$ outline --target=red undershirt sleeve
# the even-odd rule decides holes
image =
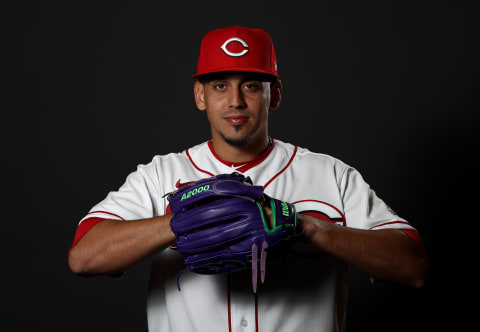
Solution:
[[[407,235],[408,235],[420,252],[425,259],[426,257],[426,255],[423,243],[417,231],[412,229],[399,229],[402,231]]]
[[[73,243],[70,249],[71,250],[86,233],[97,224],[102,221],[106,219],[103,218],[93,217],[83,220],[77,228],[76,233],[75,232]]]

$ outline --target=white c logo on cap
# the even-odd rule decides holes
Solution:
[[[248,53],[248,44],[243,40],[237,37],[235,37],[228,39],[221,47],[221,49],[228,55],[234,57],[240,57]],[[234,41],[241,43],[245,49],[242,51],[238,53],[234,53],[227,50],[227,46],[232,42],[236,42]]]

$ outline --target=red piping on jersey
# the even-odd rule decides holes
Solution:
[[[400,224],[404,224],[409,225],[408,222],[400,221],[392,221],[394,222],[389,222],[377,225],[370,228],[368,229],[371,230],[375,228],[387,225],[399,223]]]
[[[209,172],[201,169],[193,162],[193,160],[190,155],[188,150],[187,148],[186,153],[190,161],[195,168],[199,171],[207,174],[213,177],[215,175]]]
[[[88,215],[96,213],[101,213],[111,215],[116,217],[122,220],[123,221],[125,221],[125,219],[120,216],[110,212],[104,211],[93,211],[86,214]]]
[[[256,166],[263,162],[269,155],[273,149],[274,143],[273,137],[271,143],[265,151],[255,158],[251,160],[243,162],[234,162],[226,161],[220,158],[213,149],[213,145],[211,141],[212,140],[208,141],[208,146],[211,152],[216,159],[225,165],[229,167],[237,167],[241,165],[245,165],[236,169],[236,171],[243,173]]]
[[[312,202],[316,202],[324,204],[331,207],[337,211],[342,217],[342,221],[344,226],[346,226],[346,219],[343,213],[337,208],[331,204],[328,203],[323,201],[307,199],[306,200],[302,200],[290,203],[293,204],[295,204],[303,202],[308,202],[308,201]],[[321,212],[320,210],[319,212]],[[323,214],[325,214],[324,212]]]
[[[286,166],[281,170],[274,176],[264,185],[264,189],[277,177],[282,173],[289,167],[293,160],[296,154],[298,148],[295,146],[293,154]]]

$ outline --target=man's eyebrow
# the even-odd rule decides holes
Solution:
[[[211,80],[210,80],[206,82],[205,83],[209,84],[221,81],[225,81],[225,79],[223,78],[216,78]]]

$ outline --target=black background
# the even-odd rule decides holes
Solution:
[[[14,330],[83,331],[146,331],[145,299],[150,261],[144,261],[118,280],[102,277],[85,279],[72,275],[65,260],[78,221],[111,190],[116,190],[138,163],[148,163],[155,154],[178,152],[209,138],[209,126],[204,114],[196,110],[191,90],[201,38],[209,30],[235,24],[266,29],[274,40],[284,89],[281,108],[270,115],[270,134],[276,138],[337,157],[358,169],[380,197],[421,232],[431,267],[430,277],[422,290],[391,284],[371,286],[363,273],[352,271],[347,331],[423,331],[440,327],[462,331],[473,318],[465,300],[474,296],[475,262],[468,257],[476,251],[475,232],[477,144],[474,140],[479,102],[478,21],[472,5],[457,1],[324,1],[316,3],[306,1],[164,2],[79,2],[11,1],[1,5],[2,39],[2,137],[3,198],[2,203],[2,326]]]

